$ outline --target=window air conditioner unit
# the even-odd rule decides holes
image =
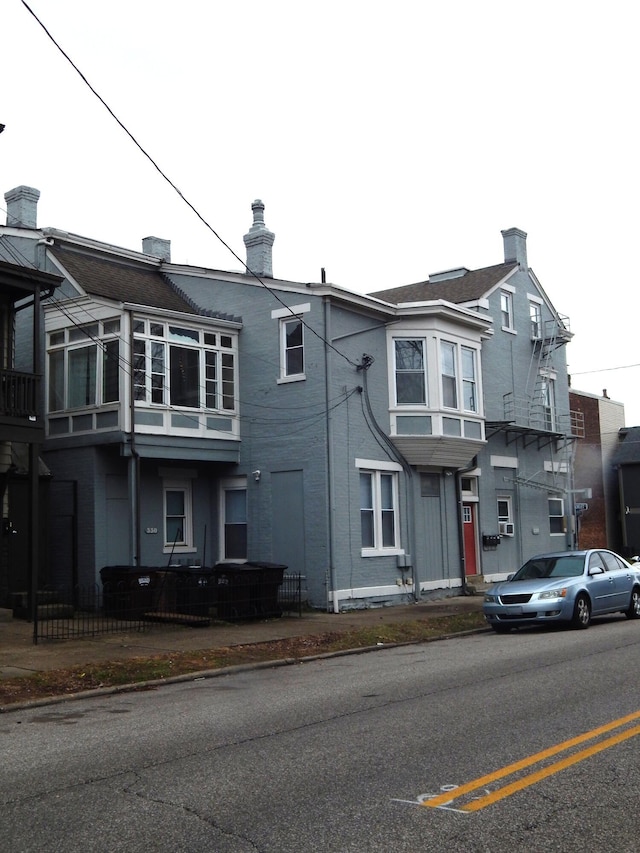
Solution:
[[[499,531],[500,535],[505,536],[514,536],[515,531],[514,527],[514,523],[506,522],[499,522]]]

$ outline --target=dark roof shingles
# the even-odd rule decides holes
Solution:
[[[159,270],[113,259],[105,258],[56,247],[54,254],[63,267],[83,289],[86,293],[120,302],[127,302],[157,308],[193,314],[198,313],[193,306],[179,295],[166,280]]]
[[[394,304],[429,301],[441,299],[454,303],[462,303],[474,301],[482,297],[509,274],[518,265],[514,263],[505,263],[467,272],[461,276],[441,281],[432,282],[426,281],[376,292],[368,295]]]

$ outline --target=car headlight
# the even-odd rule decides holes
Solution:
[[[497,597],[493,595],[489,594],[485,594],[484,597],[484,602],[487,603],[494,603],[497,601]]]
[[[539,594],[539,599],[543,600],[565,598],[568,592],[567,588],[561,588],[545,591]]]

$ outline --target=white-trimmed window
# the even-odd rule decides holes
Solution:
[[[463,411],[478,412],[477,380],[476,375],[476,351],[469,347],[461,346],[463,405]]]
[[[356,460],[356,464],[359,469],[361,537],[362,556],[373,556],[399,552],[398,511],[398,473],[394,463],[387,463],[376,469],[368,467],[365,460]],[[369,463],[374,466],[381,463]]]
[[[498,529],[499,534],[503,536],[513,536],[515,531],[512,509],[512,499],[510,495],[498,496],[497,501]]]
[[[513,294],[509,291],[505,290],[501,290],[500,295],[500,307],[502,328],[508,330],[513,330]]]
[[[164,553],[182,553],[195,550],[193,544],[192,488],[191,480],[166,480],[163,484],[164,546]]]
[[[553,432],[556,428],[556,405],[555,380],[553,376],[546,376],[542,378],[542,395],[543,417],[543,428]]]
[[[457,348],[455,344],[445,341],[441,341],[441,370],[442,392],[442,403],[444,407],[458,409],[457,375],[456,364],[456,352]]]
[[[304,344],[304,326],[301,318],[297,317],[283,318],[281,322],[281,361],[284,377],[303,377],[305,373]]]
[[[550,530],[550,535],[564,535],[566,531],[566,525],[564,513],[564,499],[560,498],[548,498],[548,506]]]
[[[235,410],[235,340],[233,336],[175,324],[136,318],[134,322],[133,365],[135,401],[175,407],[229,412]]]
[[[49,336],[48,361],[48,412],[98,406],[104,404],[118,402],[120,397],[120,319],[117,318],[53,332]]]
[[[541,340],[543,336],[542,331],[542,307],[540,303],[530,298],[529,307],[531,330],[531,336],[532,340]]]
[[[312,309],[310,303],[303,303],[284,308],[274,309],[271,313],[271,318],[279,322],[279,341],[280,359],[279,382],[293,382],[305,379],[306,360],[305,353],[305,323],[301,317]]]
[[[224,561],[245,561],[247,557],[247,497],[246,478],[242,477],[221,481],[221,519],[220,558]]]
[[[476,352],[473,348],[446,341],[440,341],[441,361],[442,405],[446,408],[459,409],[474,413],[478,411]]]
[[[427,395],[425,345],[424,339],[394,339],[395,378],[395,396],[397,405],[427,405]]]

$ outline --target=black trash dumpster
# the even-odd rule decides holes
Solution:
[[[281,615],[282,611],[278,603],[278,590],[281,585],[284,571],[287,567],[282,564],[250,562],[241,564],[237,563],[219,563],[214,568],[214,580],[216,595],[218,618],[228,621],[239,619],[261,618]]]
[[[103,587],[103,607],[105,615],[115,618],[137,620],[142,618],[153,609],[155,593],[158,581],[157,569],[150,567],[118,566],[107,566],[99,570]]]

